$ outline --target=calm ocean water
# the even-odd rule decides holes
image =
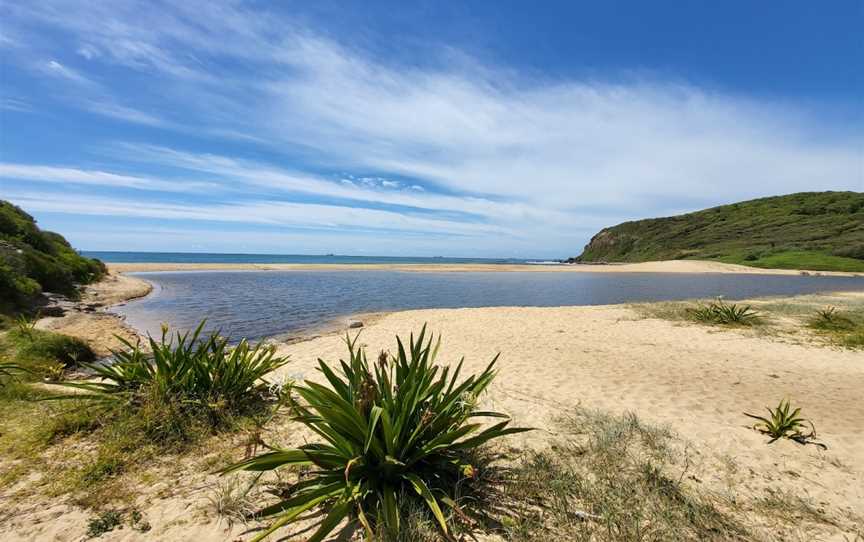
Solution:
[[[356,256],[332,255],[292,255],[246,254],[196,253],[157,252],[116,252],[82,251],[83,255],[111,263],[244,263],[267,264],[283,263],[306,264],[405,264],[409,263],[432,264],[467,264],[471,263],[492,264],[507,264],[532,262],[532,260],[502,258],[498,259],[472,258]]]
[[[135,273],[156,285],[151,296],[115,308],[133,327],[157,335],[162,321],[178,329],[192,329],[203,317],[208,319],[208,327],[217,328],[231,338],[305,335],[315,329],[343,323],[345,318],[358,313],[424,308],[588,305],[714,297],[720,295],[733,299],[772,295],[787,295],[842,290],[864,291],[864,278],[714,274],[472,272],[323,271],[198,271]]]

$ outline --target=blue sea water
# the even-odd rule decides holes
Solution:
[[[847,290],[864,291],[864,277],[722,274],[479,272],[411,272],[370,270],[317,271],[201,271],[134,273],[154,284],[154,292],[147,297],[113,309],[126,317],[130,324],[140,330],[158,334],[162,321],[179,330],[189,330],[206,317],[210,326],[235,339],[275,336],[303,336],[314,330],[344,323],[349,316],[359,313],[429,308],[590,305],[712,297],[722,295],[730,299]]]
[[[509,264],[532,263],[532,260],[508,258],[490,259],[484,258],[414,257],[360,256],[332,255],[294,255],[248,254],[198,253],[157,252],[129,252],[83,251],[82,255],[111,263],[201,263],[258,264],[420,264]],[[555,262],[537,260],[541,263],[557,263]]]

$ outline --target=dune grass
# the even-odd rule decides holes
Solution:
[[[57,349],[56,344],[69,344],[51,334],[34,330],[33,337],[22,337],[13,329],[0,338],[0,347],[27,361],[28,377],[4,384],[0,397],[0,452],[14,463],[0,474],[0,480],[11,483],[33,469],[39,469],[47,481],[42,490],[52,495],[72,494],[76,503],[97,509],[117,498],[120,477],[152,462],[152,458],[186,452],[215,433],[254,426],[270,416],[277,403],[279,390],[270,387],[261,379],[287,361],[265,345],[252,346],[244,342],[232,348],[226,339],[214,335],[200,340],[197,334],[151,341],[149,353],[136,344],[115,354],[117,364],[112,367],[82,363],[82,367],[103,376],[101,383],[83,381],[61,382],[50,389],[34,386],[44,368],[68,356],[68,352]],[[44,461],[44,454],[52,455],[61,447],[67,450],[63,461]],[[112,370],[127,378],[110,379]],[[80,393],[63,393],[64,388]]]
[[[690,322],[712,326],[730,328],[764,328],[770,323],[764,312],[758,311],[750,304],[727,302],[719,297],[709,301],[678,301],[636,304],[632,306],[643,317],[664,319],[673,321]]]
[[[604,413],[580,409],[561,422],[561,437],[548,449],[531,453],[514,468],[503,487],[499,506],[504,514],[501,523],[505,539],[520,542],[559,540],[584,541],[676,540],[743,540],[749,537],[748,528],[726,510],[722,502],[686,482],[686,460],[675,445],[677,439],[670,431],[645,424],[634,415],[611,416]]]
[[[680,301],[636,304],[631,306],[641,317],[714,325],[730,329],[751,327],[761,335],[790,339],[802,344],[812,344],[852,349],[864,349],[864,302],[858,298],[841,294],[827,295],[797,296],[780,302],[770,298],[753,300],[746,303],[708,302],[694,302]],[[827,299],[832,305],[825,305]]]
[[[831,306],[816,311],[809,317],[808,326],[825,337],[834,344],[853,349],[864,348],[864,308],[841,310]]]

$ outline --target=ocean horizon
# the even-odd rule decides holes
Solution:
[[[476,258],[435,256],[431,257],[399,256],[368,256],[325,254],[321,255],[279,254],[212,253],[202,252],[146,252],[124,251],[80,251],[84,256],[101,260],[107,263],[172,263],[245,264],[557,264],[557,260],[542,258],[529,259],[521,258]]]

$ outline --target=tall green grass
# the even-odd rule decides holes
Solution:
[[[279,516],[256,540],[260,540],[284,525],[292,523],[303,514],[320,506],[324,509],[324,518],[308,542],[322,541],[346,516],[356,517],[370,538],[380,535],[392,538],[399,533],[404,510],[421,507],[443,535],[450,537],[449,516],[462,514],[456,491],[461,481],[475,477],[475,467],[468,458],[473,450],[491,440],[528,429],[508,427],[510,421],[504,414],[478,410],[478,399],[495,378],[495,359],[480,373],[461,380],[462,360],[453,370],[435,364],[439,344],[424,328],[416,338],[412,335],[406,348],[397,336],[397,356],[383,354],[371,365],[362,347],[358,347],[355,339],[346,338],[350,359],[341,362],[335,370],[319,359],[319,369],[329,385],[309,381],[293,389],[301,398],[292,405],[295,419],[320,436],[322,442],[308,444],[292,449],[277,449],[232,466],[223,471],[268,471],[284,467],[307,467],[312,469],[288,490],[288,497],[260,511],[261,516]],[[473,420],[486,417],[504,419],[488,427]]]

